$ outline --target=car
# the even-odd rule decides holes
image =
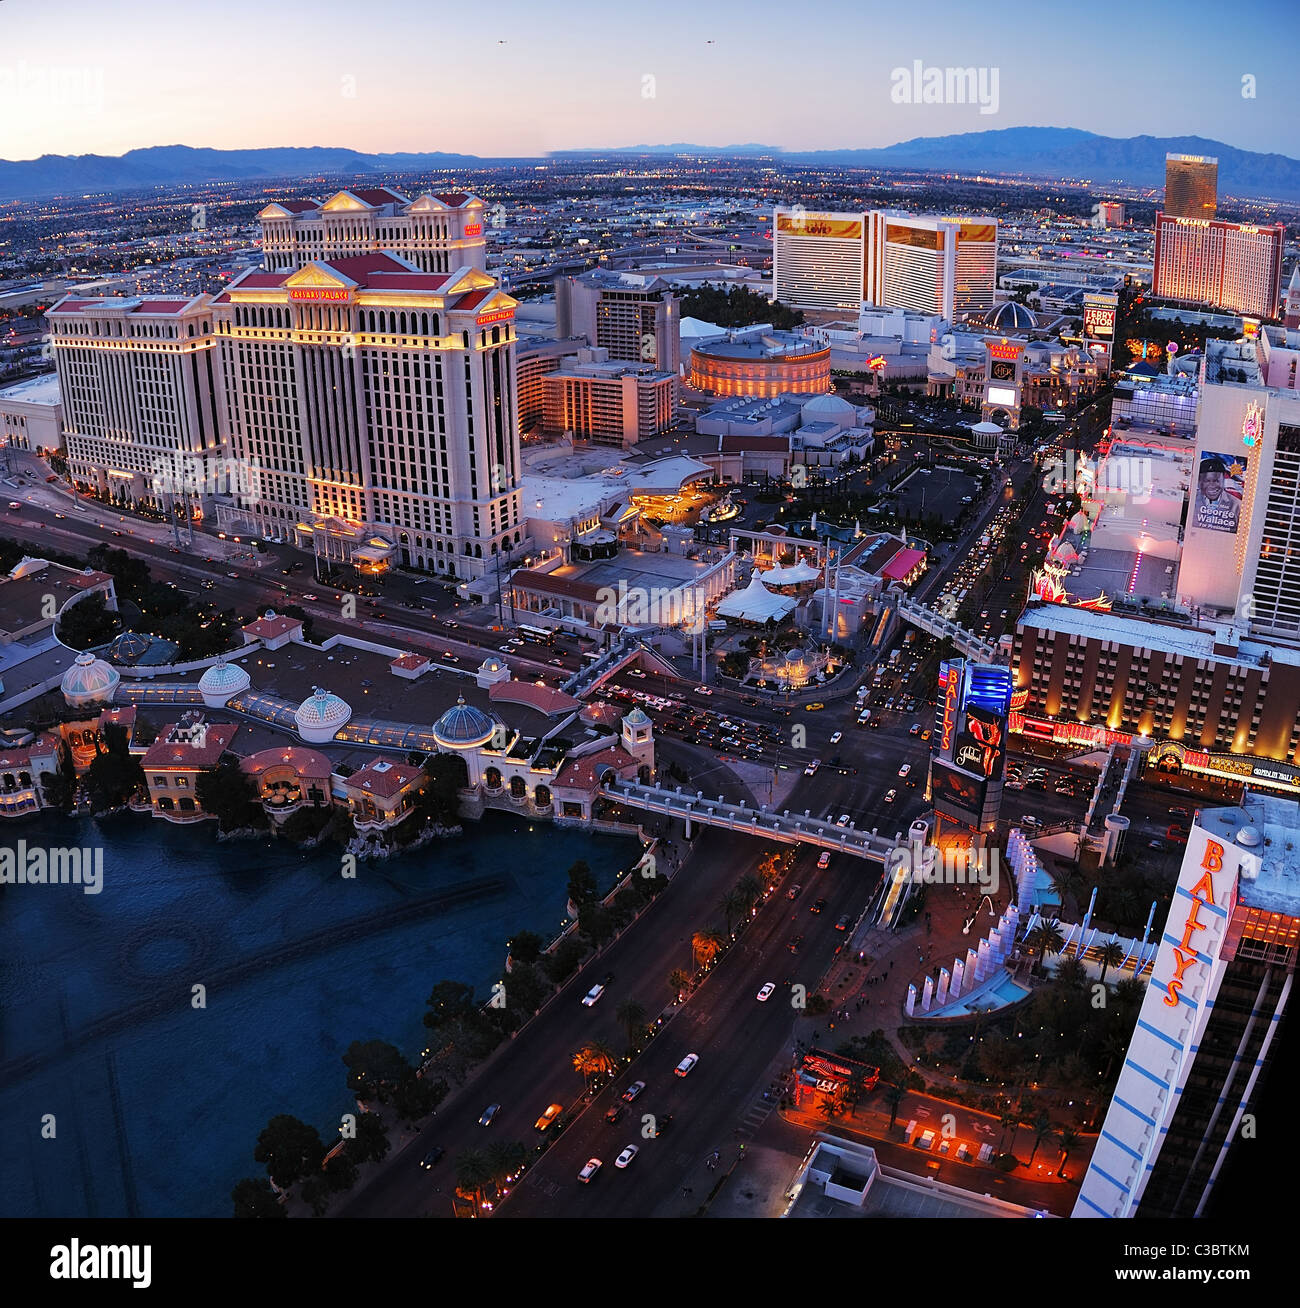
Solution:
[[[22,506],[19,501],[11,500],[8,505],[10,510],[21,510]]]
[[[679,1063],[674,1070],[676,1075],[684,1077],[689,1074],[699,1061],[699,1056],[695,1053],[688,1053]]]
[[[924,741],[929,740],[932,734],[931,729],[927,728],[920,733],[920,739]]]
[[[770,982],[764,984],[758,992],[756,998],[758,1002],[766,1002],[776,990],[776,983]]]
[[[817,866],[818,870],[824,870],[829,866],[830,858],[830,851],[824,849],[819,856]]]
[[[813,759],[805,766],[805,775],[810,776],[814,776],[821,764],[820,759]]]
[[[603,1165],[601,1159],[593,1157],[589,1159],[578,1174],[578,1181],[585,1184],[589,1183],[599,1171]]]
[[[842,814],[838,819],[836,823],[837,827],[842,828],[847,827],[851,821],[850,815],[846,814]]]
[[[486,1127],[490,1125],[500,1110],[501,1105],[497,1102],[487,1107],[479,1119],[478,1124],[481,1126]]]
[[[616,1124],[625,1116],[627,1109],[625,1104],[620,1103],[612,1106],[605,1114],[605,1121],[610,1124]]]
[[[643,671],[637,668],[627,669],[627,675],[639,679],[646,679],[647,674]]]
[[[850,919],[848,915],[843,915],[835,922],[835,930],[845,932],[849,929],[850,923]]]
[[[1189,808],[1181,806],[1175,806],[1169,808],[1168,812],[1171,817],[1190,817],[1191,815]]]
[[[803,886],[799,883],[794,883],[789,889],[787,893],[788,900],[793,900],[797,898],[801,892]]]
[[[825,705],[821,702],[812,702],[805,705],[805,711],[812,712],[823,710]]]
[[[872,718],[868,724],[871,729],[879,729],[881,724],[879,719]]]
[[[645,1082],[639,1080],[630,1084],[625,1090],[622,1095],[622,1099],[626,1102],[632,1102],[645,1090]]]
[[[508,645],[503,645],[498,648],[498,652],[505,654],[511,654],[515,651]]]
[[[913,723],[909,730],[909,735],[914,736],[919,736],[921,729],[920,723]]]
[[[319,598],[317,594],[308,592],[310,593],[304,593],[301,598],[305,601],[315,601]]]
[[[534,1124],[536,1130],[543,1133],[553,1124],[563,1111],[563,1105],[559,1103],[551,1103],[544,1112]]]
[[[1185,839],[1189,833],[1187,828],[1176,823],[1171,825],[1167,828],[1166,835],[1170,840]]]
[[[884,797],[884,802],[892,804],[896,800],[897,794],[897,790],[894,788],[890,788],[886,793]]]
[[[842,731],[837,730],[830,736],[830,744],[834,745],[840,742],[843,737]]]
[[[431,1169],[443,1156],[445,1151],[442,1146],[435,1146],[424,1155],[421,1161],[421,1167],[426,1170]]]
[[[590,1007],[597,1003],[604,993],[604,985],[596,984],[587,992],[582,1001],[583,1006]]]
[[[706,696],[710,696],[714,693],[712,689],[704,686],[698,686],[694,688],[695,693]]]
[[[801,935],[795,935],[788,943],[789,952],[793,953],[797,953],[805,938]]]
[[[910,763],[904,763],[900,768],[897,775],[901,778],[905,778],[911,773],[911,767]]]
[[[826,897],[819,897],[810,907],[810,911],[819,914],[823,911],[827,903]]]
[[[1153,839],[1148,842],[1148,848],[1158,851],[1163,851],[1168,848],[1167,844],[1163,839]]]
[[[615,1161],[616,1168],[623,1169],[628,1167],[639,1151],[639,1147],[634,1144],[630,1144],[618,1156]]]

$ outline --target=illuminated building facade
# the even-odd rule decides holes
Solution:
[[[776,207],[773,220],[773,272],[775,296],[782,304],[811,309],[850,309],[856,312],[867,295],[865,215],[861,213],[809,212],[799,207]]]
[[[1259,226],[1177,216],[1159,211],[1156,216],[1152,293],[1155,298],[1208,306],[1265,319],[1279,316],[1284,229],[1283,225]]]
[[[1300,932],[1300,848],[1300,803],[1247,791],[1240,807],[1202,810],[1191,825],[1175,893],[1155,959],[1152,975],[1117,1085],[1072,1214],[1076,1217],[1202,1217],[1218,1177],[1274,1057],[1294,978]]]
[[[544,410],[544,430],[551,434],[572,433],[576,439],[622,448],[670,430],[674,418],[675,375],[652,368],[611,362],[584,362],[580,361],[543,376]]]
[[[1170,216],[1203,219],[1214,219],[1217,209],[1217,158],[1179,154],[1167,154],[1164,212]]]
[[[694,388],[716,395],[769,398],[784,394],[819,395],[831,391],[831,349],[800,334],[776,331],[747,333],[692,348],[690,382]]]
[[[211,303],[205,295],[188,299],[84,298],[65,296],[48,311],[47,317],[61,396],[70,478],[76,487],[114,500],[164,508],[167,503],[157,481],[160,470],[171,475],[179,465],[194,473],[188,484],[216,491],[209,475],[213,461],[226,454],[218,421],[218,391]]]
[[[652,366],[676,376],[680,373],[680,302],[668,282],[660,278],[629,272],[596,269],[575,277],[556,280],[556,331],[559,337],[583,337],[590,346],[607,350],[609,359]]]
[[[513,302],[486,273],[470,268],[428,274],[396,255],[382,253],[311,263],[290,272],[249,272],[234,280],[212,304],[213,328],[220,352],[222,424],[238,462],[257,469],[252,488],[236,499],[238,516],[259,533],[288,538],[332,559],[377,569],[394,561],[470,579],[494,568],[496,555],[510,555],[522,542],[518,427],[515,414]]]
[[[313,200],[283,201],[267,205],[258,215],[262,230],[263,266],[267,271],[290,272],[311,262],[357,257],[387,251],[397,254],[427,273],[448,273],[463,267],[485,271],[484,201],[468,193],[424,194],[412,199],[387,187],[340,191],[324,203]]]

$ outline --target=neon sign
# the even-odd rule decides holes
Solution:
[[[347,301],[349,294],[347,289],[306,288],[307,289],[290,289],[290,299],[296,301]]]
[[[940,742],[941,752],[949,756],[957,714],[961,677],[958,667],[953,664],[944,664],[940,674],[940,683],[943,689],[943,706],[940,733]]]
[[[482,235],[483,226],[481,222],[478,223],[467,223],[464,228],[464,235],[467,237],[476,237]]]
[[[488,325],[494,323],[509,321],[513,319],[513,309],[507,309],[479,315],[476,319],[476,324],[480,326]]]
[[[1262,409],[1260,405],[1253,402],[1247,405],[1243,419],[1241,431],[1243,444],[1251,448],[1256,445],[1259,437],[1262,417]]]
[[[1200,920],[1199,912],[1202,905],[1215,903],[1212,873],[1223,870],[1224,846],[1212,840],[1207,842],[1205,853],[1201,866],[1205,873],[1190,890],[1193,906],[1185,921],[1183,936],[1179,944],[1174,947],[1175,963],[1174,975],[1170,980],[1162,1003],[1173,1008],[1179,1003],[1178,996],[1183,987],[1183,979],[1190,966],[1198,960],[1192,941],[1193,932],[1205,930],[1208,924]]]

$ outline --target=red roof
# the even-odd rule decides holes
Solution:
[[[917,549],[904,549],[899,551],[881,571],[880,576],[890,580],[904,580],[925,558],[925,552]]]
[[[311,200],[288,200],[275,202],[282,208],[293,213],[303,213],[320,209],[319,201]]]
[[[422,773],[419,768],[385,760],[376,760],[343,780],[346,789],[360,789],[383,798],[390,798],[417,780]]]
[[[380,273],[373,275],[364,287],[372,291],[402,291],[409,290],[431,292],[440,291],[449,279],[447,274],[428,274],[408,272]]]
[[[430,662],[429,656],[412,653],[407,653],[391,660],[390,667],[412,670],[429,666]]]
[[[277,766],[290,766],[300,778],[329,778],[331,771],[331,764],[327,757],[317,751],[297,746],[273,746],[240,759],[240,770],[253,776]]]
[[[566,693],[552,687],[513,679],[492,685],[488,691],[489,700],[520,704],[538,710],[549,717],[578,708],[581,702]]]
[[[476,309],[486,300],[496,293],[496,288],[488,288],[469,292],[460,298],[454,306],[458,310],[467,311]]]
[[[83,300],[67,300],[47,311],[47,316],[50,313],[83,312],[86,307],[97,303],[97,301]]]
[[[452,207],[457,208],[463,206],[466,202],[475,198],[475,197],[467,193],[460,192],[435,195],[435,198]]]
[[[237,723],[206,723],[206,731],[194,742],[168,742],[167,738],[180,724],[172,723],[163,728],[156,743],[144,754],[141,764],[146,771],[176,769],[182,770],[206,768],[216,764],[238,730]]]
[[[368,204],[379,206],[396,203],[406,203],[407,198],[386,188],[372,188],[351,191],[351,193]]]
[[[264,639],[273,639],[292,629],[301,627],[302,619],[280,615],[260,618],[244,626],[241,630],[255,638]]]
[[[555,785],[587,791],[596,790],[606,770],[612,768],[617,774],[637,766],[636,758],[617,744],[594,753],[567,761],[555,779]]]
[[[138,313],[163,314],[180,312],[189,304],[190,300],[168,300],[160,299],[142,301],[139,306],[131,311]]]
[[[598,600],[600,596],[599,587],[586,583],[528,570],[519,570],[513,575],[512,584],[528,590],[580,599]]]

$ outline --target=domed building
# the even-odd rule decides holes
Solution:
[[[248,689],[252,681],[247,671],[241,667],[221,661],[209,667],[202,675],[199,682],[199,689],[206,706],[213,708],[222,707],[232,698]]]
[[[454,752],[463,752],[478,749],[489,742],[500,725],[496,719],[477,707],[469,704],[460,696],[455,704],[443,714],[433,726],[433,734],[440,748]],[[474,770],[471,765],[471,779]]]
[[[1036,318],[1029,309],[1015,301],[1006,301],[993,307],[980,317],[971,320],[969,326],[977,329],[981,328],[1004,335],[1019,333],[1035,330],[1037,326]]]
[[[108,660],[115,664],[130,666],[136,664],[149,650],[151,641],[149,637],[134,631],[126,631],[117,636],[110,644],[106,652]]]
[[[120,673],[108,663],[87,651],[78,656],[62,678],[60,688],[66,703],[72,708],[111,702],[120,682]]]
[[[476,683],[481,690],[503,682],[509,681],[512,675],[510,668],[503,660],[494,655],[489,655],[479,667],[476,674]]]
[[[352,709],[349,703],[318,686],[311,696],[301,704],[295,713],[295,723],[299,736],[308,744],[325,744],[330,742],[336,734],[351,718]]]
[[[857,408],[844,398],[832,393],[816,395],[801,405],[801,422],[818,421],[835,421],[854,425],[857,420]]]

